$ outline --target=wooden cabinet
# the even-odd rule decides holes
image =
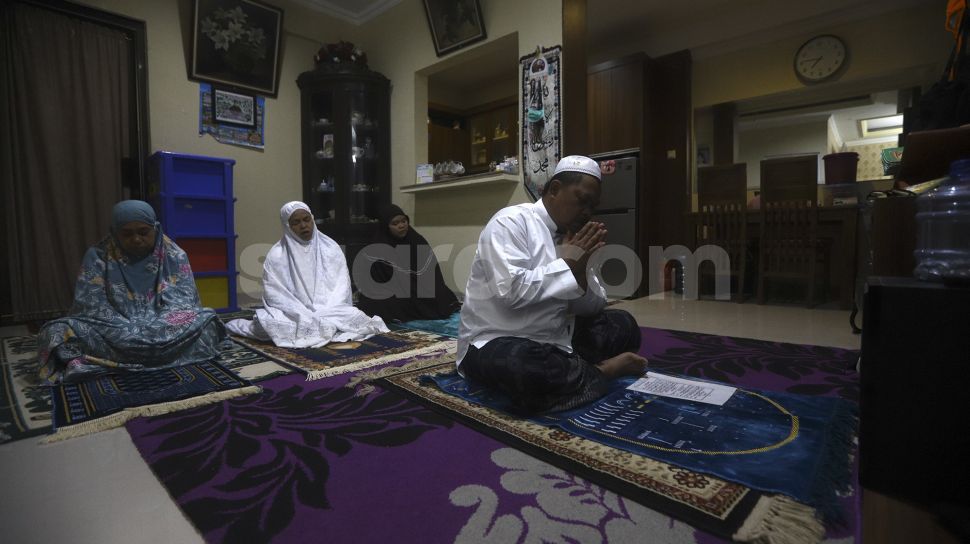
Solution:
[[[390,201],[390,153],[389,80],[379,73],[354,65],[323,65],[298,77],[297,83],[301,91],[303,198],[310,207],[320,230],[346,248],[346,255],[350,264],[361,247],[371,242],[378,220],[379,207]]]
[[[894,496],[927,508],[943,505],[969,505],[962,482],[970,481],[970,465],[965,461],[970,445],[970,435],[957,429],[966,429],[964,400],[966,396],[967,356],[970,352],[970,312],[970,287],[915,280],[911,277],[883,277],[869,276],[864,301],[860,370],[860,481],[866,489]],[[912,200],[891,198],[876,201]]]
[[[202,305],[221,312],[237,310],[237,277],[235,254],[233,175],[234,160],[190,155],[160,151],[152,155],[149,173],[149,200],[156,212],[164,232],[187,253],[201,300]]]
[[[464,165],[466,175],[486,172],[490,163],[500,163],[507,157],[519,156],[518,102],[515,96],[462,110],[440,105],[430,105],[428,113],[428,162],[434,164],[447,161],[460,161]]]
[[[463,114],[433,109],[429,107],[428,118],[428,163],[435,164],[450,161],[460,162],[464,165],[469,165],[470,151],[467,120]]]
[[[493,162],[497,163],[501,162],[507,157],[517,155],[518,130],[517,115],[517,108],[514,104],[479,113],[469,116],[468,121],[470,144],[469,172],[487,171],[489,163]]]
[[[587,154],[607,153],[633,149],[639,150],[641,162],[638,204],[638,255],[646,265],[650,245],[666,247],[685,243],[690,238],[686,217],[689,210],[690,170],[689,151],[692,147],[690,126],[691,112],[691,58],[687,50],[652,59],[642,52],[591,66],[587,70]]]
[[[587,89],[587,134],[588,154],[594,154],[643,147],[644,133],[644,112],[647,66],[647,57],[641,53],[591,66],[588,70]]]

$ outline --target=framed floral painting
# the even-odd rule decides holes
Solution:
[[[254,0],[195,0],[194,5],[193,45],[189,79],[214,83],[276,98],[278,91],[283,13],[282,9]]]

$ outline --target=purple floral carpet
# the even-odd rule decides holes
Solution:
[[[723,541],[609,491],[457,423],[399,395],[379,389],[369,396],[356,396],[345,374],[307,383],[302,376],[290,375],[262,382],[263,393],[163,416],[135,419],[126,425],[138,450],[190,520],[208,542],[438,542],[491,540],[501,542],[552,541],[643,541],[645,534],[654,542],[710,543]],[[858,398],[855,352],[643,328],[643,352],[656,368],[777,391]],[[831,528],[827,537],[848,541],[857,538],[858,494],[845,497],[849,526]]]
[[[649,359],[651,369],[663,372],[676,373],[753,388],[807,395],[837,397],[858,402],[859,395],[859,375],[855,370],[859,353],[853,350],[767,341],[641,327],[642,347],[640,353]]]

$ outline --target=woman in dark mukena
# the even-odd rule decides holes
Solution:
[[[411,227],[409,218],[400,207],[391,204],[384,207],[379,214],[380,223],[373,243],[362,251],[359,258],[366,259],[368,274],[356,280],[360,294],[357,306],[367,314],[380,316],[385,321],[400,321],[446,319],[460,309],[460,303],[455,295],[445,283],[437,260],[427,240]]]

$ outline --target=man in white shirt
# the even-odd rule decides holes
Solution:
[[[599,202],[601,173],[596,161],[584,156],[567,156],[560,161],[539,202],[508,207],[496,213],[482,231],[467,284],[460,322],[457,359],[459,372],[468,379],[507,394],[517,409],[530,414],[568,409],[593,400],[607,393],[609,381],[619,376],[643,374],[648,361],[635,353],[640,347],[640,331],[632,315],[621,310],[604,310],[607,301],[600,277],[587,264],[592,253],[605,245],[606,230],[602,223],[588,221]]]

